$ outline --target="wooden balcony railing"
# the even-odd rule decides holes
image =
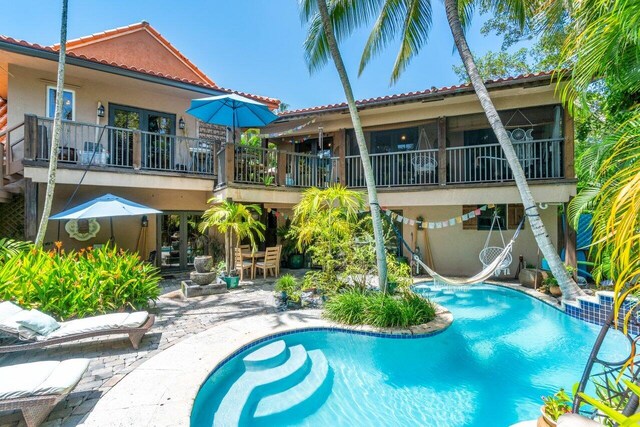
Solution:
[[[219,150],[215,143],[208,140],[181,136],[155,133],[79,122],[63,121],[61,136],[59,162],[114,167],[205,175],[216,175],[216,156]],[[48,161],[53,131],[53,119],[37,117],[34,133],[35,142],[34,147],[33,160]]]

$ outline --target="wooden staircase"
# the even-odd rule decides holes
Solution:
[[[18,194],[23,192],[23,177],[21,173],[18,173],[10,175],[8,173],[7,144],[9,143],[8,132],[8,104],[6,99],[0,97],[0,161],[0,203],[8,203],[12,198],[12,194]]]

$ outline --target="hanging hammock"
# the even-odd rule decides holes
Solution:
[[[443,276],[433,270],[420,260],[418,256],[414,254],[413,259],[423,267],[435,281],[451,285],[465,285],[481,283],[495,274],[498,269],[505,264],[507,259],[511,259],[511,253],[513,245],[519,234],[524,223],[526,216],[523,217],[512,238],[503,248],[497,248],[501,249],[489,264],[484,266],[483,270],[477,274],[469,278],[461,279],[456,279]]]
[[[483,268],[486,268],[493,264],[494,260],[499,257],[503,258],[502,262],[495,267],[495,275],[506,274],[510,274],[509,268],[512,262],[512,258],[510,250],[505,256],[503,253],[506,246],[497,211],[494,211],[490,228],[483,248],[479,255],[479,261],[483,264]],[[494,227],[497,227],[502,243],[502,247],[490,246],[489,245]]]

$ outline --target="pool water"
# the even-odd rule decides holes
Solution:
[[[415,339],[382,338],[335,331],[310,331],[281,336],[275,339],[284,341],[289,348],[300,344],[308,351],[320,350],[327,359],[331,375],[321,391],[310,397],[310,401],[267,425],[314,426],[433,426],[446,427],[469,426],[508,426],[519,421],[538,418],[542,395],[552,394],[562,386],[569,391],[578,380],[599,328],[568,316],[544,303],[519,292],[491,285],[478,285],[455,291],[443,290],[427,285],[417,287],[416,291],[447,307],[454,315],[453,325],[437,335]],[[222,411],[216,413],[231,387],[245,371],[242,358],[259,348],[253,347],[232,359],[215,372],[203,385],[194,404],[191,422],[195,426],[233,425],[224,421]],[[613,335],[605,344],[603,353],[609,358],[621,359],[628,354],[628,345],[622,336]],[[240,424],[257,425],[257,421],[245,417]]]

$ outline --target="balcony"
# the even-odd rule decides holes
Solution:
[[[93,171],[100,168],[139,171],[149,171],[157,173],[173,173],[214,177],[217,169],[216,163],[220,145],[208,140],[175,135],[161,134],[136,130],[69,121],[63,121],[61,130],[60,153],[58,159],[60,166],[75,165],[82,167],[91,167]],[[48,118],[25,116],[24,158],[44,163],[49,160],[51,142],[53,134],[53,120]]]
[[[216,181],[217,187],[232,185],[251,185],[263,188],[284,187],[292,188],[325,187],[333,183],[341,183],[349,187],[362,188],[366,186],[363,167],[359,155],[342,155],[333,157],[291,152],[290,147],[272,148],[217,143],[210,140],[75,122],[63,121],[59,159],[60,166],[96,170],[144,171],[148,173],[206,177]],[[381,188],[426,187],[508,182],[514,179],[499,144],[443,147],[431,149],[370,154],[372,167],[377,186]],[[43,163],[48,161],[53,128],[52,119],[26,115],[24,124],[17,127],[5,145],[7,149],[5,171],[15,172],[22,159]],[[565,173],[565,143],[563,138],[514,142],[515,151],[528,180],[558,180],[571,175]]]

